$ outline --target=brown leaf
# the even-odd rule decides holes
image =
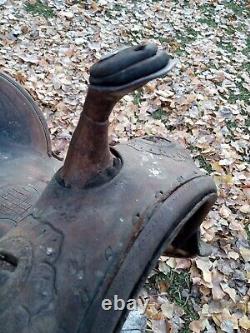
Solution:
[[[152,323],[152,329],[153,333],[167,333],[169,332],[168,325],[166,321],[167,320],[153,320],[151,321]]]
[[[205,328],[205,324],[203,319],[199,319],[201,320],[195,320],[190,323],[189,327],[191,331],[195,333],[199,333],[203,331]]]

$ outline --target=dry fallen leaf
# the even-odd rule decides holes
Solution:
[[[205,329],[205,325],[204,320],[200,319],[202,320],[196,320],[191,322],[189,326],[190,330],[195,333],[199,333],[203,331]]]
[[[245,328],[243,329],[249,330],[250,328],[250,320],[245,314],[243,317],[239,319],[239,323],[240,327]]]
[[[212,283],[212,274],[211,270],[212,264],[209,259],[210,258],[197,258],[195,260],[197,267],[201,270],[202,274],[202,276],[205,282],[207,282],[210,286]]]
[[[236,303],[236,293],[235,289],[231,288],[225,283],[221,283],[220,285],[221,285],[223,291],[228,294],[234,303]]]
[[[240,253],[243,258],[245,262],[250,262],[250,248],[246,248],[242,247],[240,249]]]
[[[168,328],[168,324],[167,323],[165,320],[152,320],[152,332],[155,333],[167,333],[169,332]]]

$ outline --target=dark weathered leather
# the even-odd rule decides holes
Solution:
[[[59,166],[59,162],[55,159],[51,157],[51,146],[48,129],[44,118],[41,112],[28,93],[18,84],[6,75],[0,73],[0,237],[17,224],[28,215],[39,196]]]
[[[110,149],[108,145],[108,117],[115,103],[125,94],[156,76],[166,74],[166,69],[156,67],[158,72],[143,75],[143,68],[146,55],[141,62],[140,75],[131,76],[126,85],[119,85],[119,80],[112,85],[116,87],[90,85],[83,112],[73,137],[64,165],[51,156],[48,133],[40,112],[27,94],[15,83],[4,76],[0,76],[0,292],[0,333],[108,333],[119,332],[126,317],[126,311],[103,311],[101,305],[103,299],[112,299],[116,295],[125,300],[134,297],[161,253],[177,256],[195,256],[199,250],[199,226],[216,199],[216,188],[214,182],[197,168],[187,152],[180,146],[164,138],[154,137],[138,138]],[[118,52],[119,57],[112,60],[117,63],[115,73],[125,69]],[[14,112],[17,94],[19,99],[22,120]],[[132,55],[129,67],[135,62],[140,66],[140,60]],[[103,60],[101,73],[105,73],[105,60]],[[20,120],[23,125],[23,132],[18,126]],[[6,116],[12,122],[6,122]]]

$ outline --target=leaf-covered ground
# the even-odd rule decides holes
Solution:
[[[115,143],[133,137],[148,134],[162,135],[180,142],[189,149],[199,166],[211,174],[218,186],[219,198],[215,207],[202,226],[202,236],[212,249],[212,256],[193,260],[161,258],[158,266],[149,278],[142,292],[142,296],[150,297],[150,304],[147,309],[148,321],[148,332],[163,333],[167,326],[171,332],[211,332],[250,332],[250,291],[249,287],[250,277],[249,217],[250,208],[249,145],[250,110],[249,101],[250,80],[249,75],[249,12],[250,6],[248,1],[204,0],[183,1],[151,0],[144,1],[122,0],[75,1],[65,0],[44,1],[32,0],[28,1],[0,0],[0,70],[10,74],[22,83],[40,105],[48,122],[55,152],[63,157],[82,108],[87,85],[89,67],[104,54],[121,47],[153,40],[178,60],[177,68],[167,77],[149,84],[142,90],[123,99],[112,116],[110,140]]]

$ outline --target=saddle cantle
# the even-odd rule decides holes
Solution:
[[[102,307],[103,299],[113,299],[116,294],[125,301],[134,297],[162,252],[174,256],[193,256],[199,253],[199,227],[216,199],[216,188],[212,179],[197,168],[185,149],[165,138],[157,137],[137,138],[111,148],[108,144],[108,134],[109,116],[116,103],[126,94],[159,76],[164,76],[174,66],[174,61],[152,43],[127,49],[107,56],[90,69],[90,83],[83,111],[71,141],[65,162],[61,163],[52,156],[48,130],[41,113],[29,95],[16,83],[5,75],[0,74],[0,331],[6,333],[84,333],[119,332],[127,314],[126,310],[122,311],[105,311]]]
[[[51,146],[48,128],[42,113],[30,96],[20,85],[4,74],[0,73],[0,237],[4,235],[10,229],[28,216],[33,206],[38,199],[40,194],[55,172],[60,165],[56,159],[51,157]]]

